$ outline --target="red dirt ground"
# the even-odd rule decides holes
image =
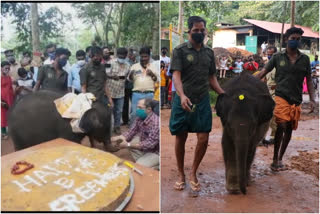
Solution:
[[[319,185],[318,181],[319,165],[319,122],[318,113],[307,114],[308,110],[303,105],[303,111],[298,130],[294,131],[292,139],[288,147],[283,162],[289,165],[289,170],[275,173],[270,170],[269,166],[272,160],[273,152],[273,146],[265,147],[258,147],[255,159],[252,168],[251,173],[253,180],[252,184],[247,188],[247,195],[232,195],[227,192],[225,188],[225,171],[220,143],[221,141],[222,130],[219,117],[214,117],[213,122],[213,128],[210,134],[208,150],[198,170],[198,177],[202,187],[199,197],[195,198],[191,198],[188,193],[189,185],[182,191],[177,191],[172,188],[178,176],[174,151],[174,137],[170,134],[168,126],[170,115],[170,109],[162,110],[161,115],[161,208],[162,212],[193,212],[197,213],[202,212],[240,212],[269,213],[273,212],[288,213],[314,212],[319,213]],[[196,135],[190,133],[186,144],[185,167],[186,179],[191,171],[191,167],[196,143]]]

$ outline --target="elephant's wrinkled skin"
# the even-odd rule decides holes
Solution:
[[[226,187],[229,192],[236,193],[240,191],[244,194],[246,194],[246,186],[248,185],[250,178],[250,168],[253,161],[257,145],[268,129],[270,119],[272,118],[274,106],[275,104],[270,95],[266,84],[254,77],[248,74],[244,74],[227,82],[224,87],[225,93],[218,96],[215,108],[218,116],[220,117],[223,127],[222,146],[224,159],[226,170]]]
[[[9,133],[14,143],[15,149],[18,150],[24,149],[44,142],[58,138],[63,138],[75,142],[80,143],[83,138],[87,135],[90,139],[91,145],[93,148],[93,139],[104,143],[106,151],[111,141],[111,132],[110,128],[111,124],[111,109],[98,102],[93,102],[92,109],[88,110],[83,116],[80,122],[80,126],[85,132],[85,134],[72,132],[72,130],[69,119],[62,118],[56,109],[54,102],[54,100],[63,96],[63,94],[52,91],[39,91],[26,96],[15,105],[9,112],[8,123]]]

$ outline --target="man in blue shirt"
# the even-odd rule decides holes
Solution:
[[[311,62],[311,66],[312,72],[315,72],[316,71],[316,67],[320,65],[319,64],[318,55],[315,55],[315,60]]]
[[[69,92],[73,92],[77,94],[81,93],[80,75],[79,74],[80,71],[86,63],[85,59],[86,55],[86,53],[82,50],[78,50],[76,53],[77,62],[71,66],[70,72],[68,76],[68,88]]]

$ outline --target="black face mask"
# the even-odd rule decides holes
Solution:
[[[318,61],[318,58],[315,58],[315,61]]]
[[[205,34],[203,33],[195,33],[191,34],[191,38],[194,39],[192,40],[199,44],[201,44],[204,40]]]
[[[110,57],[110,55],[104,55],[103,58],[104,60],[108,60]]]
[[[93,64],[96,65],[100,65],[101,63],[101,61],[99,60],[92,60]]]
[[[166,51],[162,51],[162,54],[165,55],[166,55]]]

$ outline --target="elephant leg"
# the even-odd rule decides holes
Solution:
[[[231,193],[239,193],[240,188],[239,188],[237,172],[236,161],[236,157],[234,143],[233,143],[231,138],[224,132],[223,131],[222,144],[223,153],[225,165],[226,186],[227,191]]]
[[[94,138],[91,136],[89,136],[89,139],[91,148],[94,148]]]
[[[246,167],[247,173],[246,171],[247,177],[247,187],[250,183],[251,179],[250,169],[251,171],[251,166],[253,162],[256,151],[256,147],[255,145],[251,145],[251,147],[248,152],[247,163],[247,169]]]

